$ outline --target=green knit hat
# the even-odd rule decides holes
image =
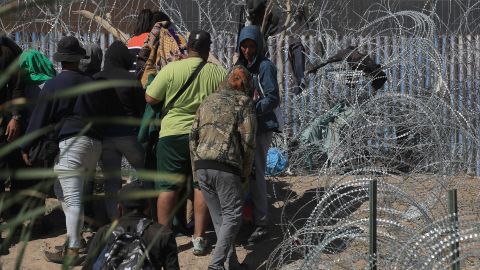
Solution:
[[[32,84],[39,85],[53,78],[56,74],[53,64],[47,57],[40,52],[36,50],[27,50],[22,53],[20,57],[21,67],[24,71],[24,77],[28,84]]]

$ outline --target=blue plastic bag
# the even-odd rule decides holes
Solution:
[[[267,159],[265,171],[265,175],[268,176],[275,176],[280,174],[286,170],[288,165],[288,158],[284,152],[278,148],[274,147],[269,149],[267,155]]]

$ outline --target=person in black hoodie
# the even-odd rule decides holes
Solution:
[[[91,78],[78,70],[79,63],[86,53],[74,36],[62,37],[58,44],[58,49],[53,57],[55,61],[61,62],[62,72],[46,83],[40,95],[41,102],[36,105],[26,132],[30,133],[50,125],[54,125],[58,127],[59,154],[54,165],[54,170],[58,176],[58,180],[55,184],[54,189],[65,213],[68,243],[65,249],[54,252],[45,251],[44,255],[48,261],[59,263],[67,262],[72,265],[80,263],[78,254],[81,248],[81,240],[80,229],[83,225],[83,210],[81,202],[84,182],[96,170],[96,164],[100,157],[101,151],[102,129],[86,120],[90,118],[105,115],[105,109],[106,100],[101,96],[102,92],[98,91],[71,97],[57,97],[66,90],[73,87],[91,82]],[[24,159],[28,160],[28,150],[36,141],[31,141],[22,145]]]
[[[144,92],[141,85],[135,77],[129,70],[133,64],[134,60],[134,56],[130,54],[126,45],[119,41],[114,41],[106,51],[105,57],[104,70],[92,76],[97,80],[131,80],[136,83],[132,86],[117,87],[105,91],[108,96],[108,116],[120,120],[123,118],[136,118],[141,119],[145,105]],[[105,182],[106,207],[109,218],[113,221],[118,215],[116,195],[121,186],[121,179],[119,174],[110,174],[113,172],[119,172],[121,169],[122,156],[125,156],[129,163],[137,170],[143,168],[144,164],[144,152],[142,146],[137,140],[137,126],[121,124],[110,124],[105,127],[101,158],[106,177]]]
[[[101,71],[102,67],[103,57],[103,53],[102,49],[99,44],[93,43],[83,44],[83,48],[85,48],[86,52],[86,57],[81,60],[79,66],[79,70],[89,76],[92,76],[97,73]],[[96,209],[93,201],[94,187],[94,179],[90,178],[86,182],[84,186],[84,192],[83,192],[85,199],[83,203],[84,209],[85,225],[83,229],[85,231],[95,231],[98,227],[98,220],[95,219]]]
[[[101,47],[97,44],[93,43],[88,43],[90,44],[84,44],[83,48],[84,47],[86,51],[86,57],[80,61],[79,68],[79,70],[88,75],[91,76],[101,71],[102,64],[103,58],[103,52]]]
[[[22,127],[26,117],[25,111],[19,110],[7,110],[3,109],[0,113],[0,149],[4,148],[21,135],[22,131]],[[25,97],[24,85],[19,72],[15,72],[4,85],[0,85],[0,106],[15,99]],[[21,48],[11,39],[5,36],[0,36],[0,71],[2,75],[4,74],[11,64],[15,62],[22,52]],[[14,150],[0,157],[0,171],[9,170],[13,171],[18,169],[24,167],[19,149],[15,148]],[[17,189],[22,182],[13,178],[13,173],[9,176],[11,185],[10,191]],[[0,255],[8,254],[8,244],[4,244],[0,234]],[[0,197],[5,196],[5,183],[7,179],[2,177],[0,180]],[[0,214],[2,218],[6,218],[5,213],[5,209],[0,209]]]

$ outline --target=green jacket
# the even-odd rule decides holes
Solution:
[[[228,172],[245,177],[250,175],[254,158],[256,126],[256,118],[253,101],[243,93],[238,91],[224,89],[212,94],[206,98],[197,111],[190,136],[190,146],[192,165],[193,171],[200,169],[215,169]]]
[[[346,105],[345,101],[340,101],[342,102],[337,103],[333,108],[323,115],[317,118],[306,127],[304,131],[300,135],[300,142],[305,145],[318,143],[322,143],[327,136],[327,132],[329,124],[334,122],[340,114],[346,111]]]

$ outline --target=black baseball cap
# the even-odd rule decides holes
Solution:
[[[195,30],[190,33],[187,44],[187,47],[192,50],[198,52],[209,52],[211,43],[212,43],[211,39],[211,35],[207,32],[203,30]]]

